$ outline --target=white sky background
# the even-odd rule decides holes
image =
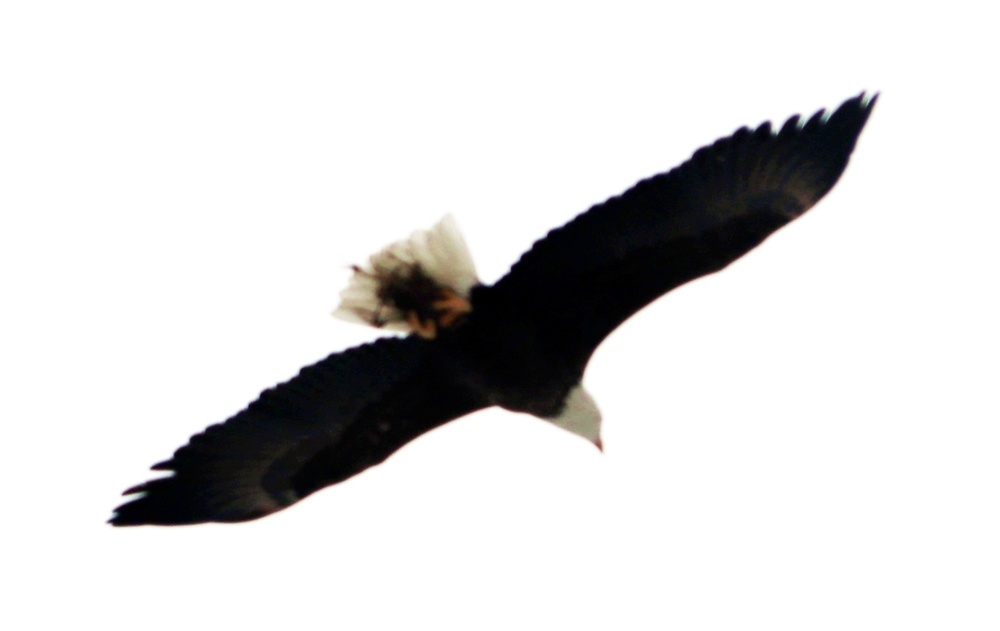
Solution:
[[[2,361],[3,628],[206,629],[996,629],[1000,624],[1000,416],[998,412],[997,255],[995,22],[962,1],[896,12],[883,3],[608,4],[604,7],[506,3],[495,13],[466,4],[387,3],[351,11],[321,3],[198,2],[5,3],[0,11],[0,276],[3,294]],[[544,232],[738,128],[838,104],[866,88],[883,93],[843,180],[816,208],[728,270],[671,293],[618,330],[597,353],[585,380],[604,412],[606,454],[538,420],[498,411],[483,412],[434,431],[371,471],[264,520],[240,525],[115,530],[104,524],[124,488],[149,478],[148,466],[306,364],[378,334],[329,318],[351,263],[451,211],[462,226],[484,280],[493,281]]]

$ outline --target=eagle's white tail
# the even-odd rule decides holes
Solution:
[[[340,295],[341,301],[333,315],[341,319],[399,331],[413,331],[412,319],[389,298],[393,286],[405,283],[412,278],[428,278],[439,290],[447,290],[465,299],[469,298],[470,291],[479,281],[471,255],[454,218],[449,214],[429,230],[417,230],[407,239],[395,242],[371,256],[367,263],[355,267],[348,286]]]

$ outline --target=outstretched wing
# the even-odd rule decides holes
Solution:
[[[170,459],[151,468],[174,473],[168,477],[154,479],[125,491],[140,496],[117,508],[110,522],[117,526],[148,524],[174,525],[207,522],[233,522],[254,519],[282,509],[317,490],[343,480],[381,462],[406,443],[425,432],[488,404],[451,380],[434,344],[415,337],[387,338],[334,355],[303,369],[297,377],[266,391],[245,410],[195,436]]]
[[[491,290],[494,300],[533,322],[551,343],[577,361],[585,363],[598,344],[628,317],[669,290],[698,277],[718,271],[762,242],[765,238],[809,209],[833,187],[843,172],[877,97],[862,94],[843,103],[832,115],[821,111],[802,124],[798,115],[788,120],[776,134],[768,122],[753,130],[745,128],[696,152],[690,160],[666,173],[644,180],[623,194],[590,209],[536,243]]]

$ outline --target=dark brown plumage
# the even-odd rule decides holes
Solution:
[[[263,392],[259,399],[223,424],[212,426],[153,469],[173,472],[125,491],[138,496],[118,508],[110,521],[115,525],[178,524],[251,520],[283,508],[319,489],[346,479],[383,460],[418,435],[478,409],[494,405],[537,415],[599,444],[600,415],[580,384],[587,361],[604,338],[635,312],[677,286],[725,267],[814,205],[839,179],[877,99],[858,95],[829,115],[819,112],[803,123],[793,116],[775,133],[768,122],[753,130],[745,128],[702,149],[680,167],[641,182],[623,194],[594,207],[536,243],[495,286],[474,285],[466,292],[431,274],[439,290],[424,282],[412,292],[395,281],[389,287],[377,277],[367,280],[376,298],[424,337],[387,338],[328,357],[287,382]],[[423,297],[413,304],[387,304],[399,295]],[[361,317],[381,318],[379,306]]]

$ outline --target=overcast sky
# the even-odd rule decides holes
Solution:
[[[504,2],[491,12],[474,3],[370,3],[355,11],[316,3],[201,2],[10,2],[0,8],[0,263],[3,297],[2,355],[3,629],[210,629],[996,629],[1000,624],[1000,413],[998,407],[997,103],[995,22],[962,1],[896,12],[883,2],[607,3],[600,9],[564,4]],[[451,212],[463,229],[484,281],[493,282],[543,233],[739,127],[838,105],[866,88],[883,93],[842,181],[817,207],[722,273],[680,288],[629,321],[598,350],[584,380],[603,410],[605,452],[536,419],[491,409],[423,436],[380,466],[267,519],[240,525],[117,529],[104,525],[124,488],[147,479],[149,466],[306,364],[379,334],[329,317],[352,263]]]

